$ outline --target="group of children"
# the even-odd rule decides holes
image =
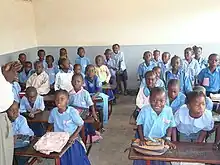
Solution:
[[[184,52],[185,57],[184,61],[176,55],[171,58],[170,53],[166,52],[162,54],[162,61],[157,57],[160,57],[160,51],[156,50],[153,53],[153,57],[150,51],[145,52],[143,57],[144,61],[138,68],[138,73],[140,81],[141,81],[139,91],[137,95],[136,102],[137,107],[133,116],[136,120],[137,127],[136,138],[140,138],[140,145],[146,144],[145,143],[146,138],[154,141],[155,138],[161,138],[165,139],[165,143],[172,148],[176,148],[172,141],[204,142],[208,132],[214,128],[214,123],[212,115],[213,104],[211,99],[209,98],[210,94],[214,94],[219,93],[220,87],[220,76],[218,58],[218,54],[213,54],[209,55],[207,63],[201,56],[202,48],[195,46],[192,48],[186,48]],[[135,160],[133,164],[136,165],[145,165],[147,161],[141,160]],[[219,147],[220,141],[220,135],[217,134],[214,145]],[[154,165],[160,165],[165,164],[165,162],[159,161],[150,161]],[[218,125],[218,130],[220,130]],[[169,64],[170,57],[171,59]]]

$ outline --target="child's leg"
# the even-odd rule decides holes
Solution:
[[[124,95],[127,95],[127,79],[128,81],[127,71],[125,69],[123,72],[123,79],[124,91]]]
[[[118,72],[116,76],[117,88],[118,94],[121,94],[122,90],[121,81],[121,76]]]

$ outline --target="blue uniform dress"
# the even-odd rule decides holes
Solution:
[[[165,83],[165,72],[169,70],[170,68],[170,64],[169,63],[165,64],[164,64],[163,60],[162,62],[159,62],[158,65],[161,69],[161,78]]]
[[[207,68],[201,70],[201,71],[198,76],[198,80],[199,84],[200,84],[205,87],[206,91],[206,95],[209,96],[210,96],[210,92],[211,93],[215,94],[219,92],[220,86],[220,69],[218,66],[212,74],[210,70],[207,66]],[[203,81],[206,80],[206,82]]]
[[[30,70],[27,74],[23,68],[23,71],[18,74],[19,82],[22,83],[26,83],[26,82],[30,76],[34,73],[34,70]]]
[[[70,91],[69,96],[69,104],[70,106],[82,108],[89,109],[90,106],[94,105],[90,95],[89,92],[82,88],[80,91],[76,92],[73,90]],[[85,132],[86,136],[89,135],[95,135],[96,133],[95,134],[95,129],[92,124],[87,123],[83,124],[85,125]]]
[[[166,72],[165,75],[166,79],[165,77],[166,81],[166,87],[168,84],[169,80],[174,79],[178,79],[180,82],[180,89],[183,94],[184,92],[184,94],[189,92],[192,91],[192,83],[190,79],[183,71],[184,70],[179,70],[177,74],[173,74],[171,70],[170,70]]]
[[[103,91],[102,90],[102,84],[98,77],[99,76],[94,76],[94,78],[92,79],[86,76],[85,79],[85,87],[84,87],[90,94],[91,95],[95,94],[95,93]],[[103,109],[103,120],[104,124],[107,124],[108,122],[108,102],[109,96],[103,93],[100,93],[99,96],[100,97],[101,97],[103,101],[104,102],[100,103],[95,104]]]
[[[68,106],[65,112],[61,113],[59,112],[57,107],[54,108],[51,112],[49,117],[48,122],[49,123],[53,124],[54,128],[54,132],[67,132],[71,135],[75,132],[78,126],[82,126],[84,122],[83,121],[78,112],[75,108]],[[85,152],[85,150],[79,141],[78,142],[77,138],[70,148],[66,151],[64,155],[62,156],[60,161],[61,165],[90,165],[90,162]]]
[[[19,93],[21,92],[21,88],[18,82],[13,82],[12,85],[12,90],[14,94],[14,99],[18,104],[20,101],[20,97]]]
[[[35,100],[34,104],[31,104],[26,97],[27,96],[23,96],[20,102],[20,113],[31,112],[33,112],[39,109],[43,111],[45,109],[44,100],[42,96],[38,95]],[[33,130],[35,135],[39,137],[43,136],[45,132],[45,129],[42,123],[29,123],[30,128]]]
[[[213,104],[212,100],[208,97],[206,97],[206,108],[207,110],[211,110],[212,112],[213,108]]]
[[[150,105],[146,105],[148,106],[143,107],[140,112],[138,116],[136,121],[137,123],[137,125],[142,125],[143,129],[143,133],[145,138],[149,139],[156,138],[161,138],[165,136],[166,136],[167,130],[168,128],[176,126],[173,114],[171,108],[165,105],[165,106],[162,111],[159,115],[154,111]],[[146,161],[144,160],[136,160],[132,163],[135,165],[146,165]],[[151,165],[164,165],[167,163],[160,161],[151,161]]]
[[[82,57],[78,56],[77,57],[75,60],[75,64],[80,64],[82,69],[82,72],[85,73],[85,69],[87,65],[91,64],[89,58],[85,57],[86,56]]]
[[[155,66],[158,66],[152,61],[151,60],[148,66],[145,62],[144,62],[140,64],[137,71],[138,75],[141,79],[141,80],[144,79],[145,74],[147,71],[151,71]]]
[[[45,70],[45,71],[49,76],[50,85],[53,85],[55,82],[56,75],[58,72],[59,71],[58,66],[54,65],[52,66],[54,67],[50,68],[46,67]]]
[[[184,106],[186,97],[182,92],[179,92],[179,93],[175,99],[171,102],[170,101],[168,97],[167,98],[167,105],[171,107],[173,112],[173,115],[183,104]]]

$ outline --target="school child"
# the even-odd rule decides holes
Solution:
[[[74,74],[80,74],[84,77],[82,78],[85,78],[85,74],[82,72],[82,68],[80,64],[75,64],[73,68]]]
[[[206,95],[206,101],[205,99],[206,103],[206,108],[207,110],[211,110],[212,112],[213,108],[213,104],[212,100],[208,97]],[[202,86],[196,86],[192,89],[194,90],[192,91],[203,92],[205,96],[206,94],[206,89]]]
[[[170,58],[171,56],[169,52],[164,52],[162,55],[162,61],[158,63],[158,65],[161,69],[161,78],[164,82],[165,80],[164,75],[166,74],[164,73],[170,69],[170,62],[169,64]]]
[[[119,44],[114,44],[112,47],[113,52],[114,54],[114,58],[116,66],[117,71],[116,72],[116,78],[118,93],[121,94],[122,92],[122,87],[121,82],[123,82],[124,90],[124,95],[127,95],[127,83],[128,77],[126,67],[124,55],[124,53],[120,51],[120,47]]]
[[[218,65],[218,55],[216,54],[211,54],[208,59],[208,61],[209,67],[202,69],[198,76],[198,83],[204,87],[205,87],[206,91],[206,95],[209,97],[211,93],[214,94],[218,93],[220,88],[220,68],[216,65]]]
[[[103,99],[103,103],[98,103],[97,106],[101,106],[103,110],[103,119],[100,120],[103,120],[103,124],[107,124],[108,122],[108,114],[112,112],[108,112],[109,108],[109,106],[108,102],[109,96],[103,93],[102,92],[102,83],[99,79],[97,75],[95,73],[95,67],[92,65],[88,65],[86,68],[85,85],[84,87],[90,94],[94,99],[97,97],[101,97]],[[102,111],[101,112],[102,114]]]
[[[172,149],[177,147],[172,143],[171,144],[171,140],[172,128],[176,126],[172,110],[170,107],[165,105],[166,103],[166,94],[164,89],[159,87],[155,87],[150,91],[150,95],[149,102],[150,100],[150,105],[144,106],[141,110],[136,120],[138,129],[138,133],[140,140],[140,145],[144,145],[145,143],[145,139],[147,139],[151,140],[154,138],[164,138],[165,140],[165,144],[169,145]],[[136,160],[132,163],[135,165],[146,165],[146,161],[144,160]],[[166,162],[158,161],[151,161],[151,165],[161,165],[166,164]]]
[[[38,50],[37,54],[39,59],[37,60],[40,61],[43,63],[44,68],[46,68],[47,64],[45,60],[45,56],[46,54],[45,50],[41,49],[39,50]]]
[[[179,138],[181,142],[204,142],[204,140],[206,136],[208,131],[212,130],[214,126],[214,122],[212,116],[212,112],[206,109],[206,102],[205,104],[206,97],[203,92],[198,92],[194,91],[188,93],[186,99],[186,105],[182,106],[175,114],[175,121],[177,126],[176,127],[179,133]],[[195,163],[191,163],[192,165],[197,164]],[[176,140],[175,137],[174,140]]]
[[[161,61],[160,56],[160,51],[158,50],[154,50],[153,53],[153,57],[152,61],[154,62],[157,67],[158,65]]]
[[[18,59],[22,66],[21,71],[20,69],[19,73],[23,71],[25,65],[26,59],[26,54],[24,53],[20,53]]]
[[[65,58],[61,59],[60,58],[59,72],[56,74],[55,83],[54,87],[55,91],[61,89],[65,90],[69,92],[73,88],[71,83],[72,77],[74,73],[71,69],[70,66],[70,64],[69,59]]]
[[[14,99],[18,104],[20,101],[20,95],[19,95],[21,91],[21,88],[18,82],[16,81],[15,80],[12,84],[12,90],[14,94]]]
[[[202,58],[202,47],[193,46],[193,49],[195,57],[194,57],[198,62],[200,66],[200,71],[208,66],[207,61],[203,56]]]
[[[49,93],[50,89],[50,83],[48,74],[44,71],[43,63],[40,61],[36,61],[34,64],[35,73],[31,75],[28,79],[26,83],[26,88],[31,87],[29,86],[35,87],[38,93],[38,94],[43,95],[45,95]]]
[[[192,82],[192,84],[194,84],[196,76],[199,74],[200,70],[200,66],[197,60],[193,58],[193,49],[189,47],[185,49],[184,52],[185,59],[183,60],[183,64],[182,68],[184,72],[185,72],[188,77],[189,75],[189,77]]]
[[[141,83],[144,79],[145,73],[148,71],[150,71],[157,65],[153,62],[152,57],[152,53],[150,51],[146,51],[145,53],[144,51],[143,58],[144,62],[139,65],[138,69],[137,73],[138,71],[138,77]]]
[[[85,73],[85,70],[86,66],[90,64],[90,62],[89,58],[85,57],[85,49],[83,47],[79,47],[77,50],[77,55],[79,56],[75,59],[75,63],[78,64],[80,64],[82,68],[82,72]]]
[[[158,87],[160,87],[165,88],[165,84],[164,84],[163,80],[159,79],[161,78],[161,68],[158,66],[157,66],[153,68],[153,72],[155,73],[156,77],[156,82],[155,86]]]
[[[176,79],[180,80],[180,91],[185,94],[186,93],[192,91],[192,83],[190,79],[180,67],[181,62],[180,57],[179,57],[175,55],[176,56],[172,57],[171,62],[171,69],[165,72],[165,78],[166,86],[167,86],[170,79]]]
[[[34,73],[34,71],[32,67],[32,63],[30,61],[26,61],[24,65],[24,69],[19,73],[18,74],[19,83],[21,87],[22,91],[26,88],[26,82],[30,76]]]
[[[45,68],[45,72],[48,74],[50,83],[50,90],[54,90],[55,79],[56,75],[57,74],[59,70],[58,71],[58,66],[54,64],[54,57],[51,55],[47,55],[46,58],[47,67]]]
[[[171,107],[173,112],[174,115],[175,113],[181,106],[185,104],[185,100],[186,96],[181,92],[180,91],[180,81],[176,79],[171,79],[170,81],[169,79],[168,85],[167,96],[168,94],[167,101],[167,105]]]
[[[79,135],[84,123],[82,119],[79,115],[78,111],[74,108],[70,106],[68,106],[69,96],[67,91],[63,90],[57,90],[55,93],[55,103],[57,107],[54,108],[51,112],[48,121],[50,125],[48,129],[52,127],[53,125],[54,131],[55,132],[67,132],[71,135],[68,143],[72,143],[72,145],[65,153],[61,158],[60,161],[61,165],[65,165],[69,164],[74,165],[90,165],[89,159],[86,155],[84,147],[81,145]]]
[[[29,87],[26,89],[26,93],[25,96],[23,96],[20,102],[20,113],[26,117],[30,118],[34,118],[36,114],[40,113],[40,112],[44,111],[45,108],[43,96],[41,96],[37,93],[37,89],[33,87]],[[29,123],[30,128],[33,130],[35,135],[41,137],[39,136],[43,136],[45,132],[43,125],[40,123]]]
[[[95,110],[93,102],[90,95],[88,91],[84,89],[83,88],[84,81],[82,75],[80,74],[74,74],[72,77],[72,84],[73,88],[72,89],[69,93],[69,105],[72,106],[77,109],[83,108],[84,109],[90,109],[92,113],[92,115],[95,121],[99,121],[98,120]],[[86,135],[91,134],[91,135],[95,135],[95,131],[94,127],[90,124],[85,123],[86,131]]]
[[[58,58],[68,58],[68,56],[67,49],[63,48],[61,48],[59,52],[61,53],[59,53],[60,57]]]

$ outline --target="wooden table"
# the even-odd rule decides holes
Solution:
[[[185,162],[200,163],[219,164],[220,164],[220,151],[218,150],[219,151],[212,150],[212,145],[214,144],[208,143],[198,143],[180,142],[175,142],[177,149],[175,150],[168,150],[164,155],[158,156],[146,156],[136,152],[131,146],[131,148],[128,157],[131,160],[145,160],[147,161],[147,165],[149,165],[151,159],[152,160],[157,160],[171,162],[169,161],[176,162]]]
[[[33,119],[27,118],[27,121],[30,123],[48,123],[48,119],[50,114],[50,111],[44,110],[46,111],[42,111],[41,113],[36,114],[34,118]]]
[[[23,148],[15,149],[14,151],[14,155],[17,156],[33,157],[38,158],[42,158],[55,159],[55,165],[60,165],[60,159],[69,148],[73,144],[68,143],[66,144],[60,153],[55,153],[55,152],[48,155],[40,153],[41,152],[36,151],[33,147],[35,143],[36,143],[39,138],[35,138],[31,143],[29,146]]]

